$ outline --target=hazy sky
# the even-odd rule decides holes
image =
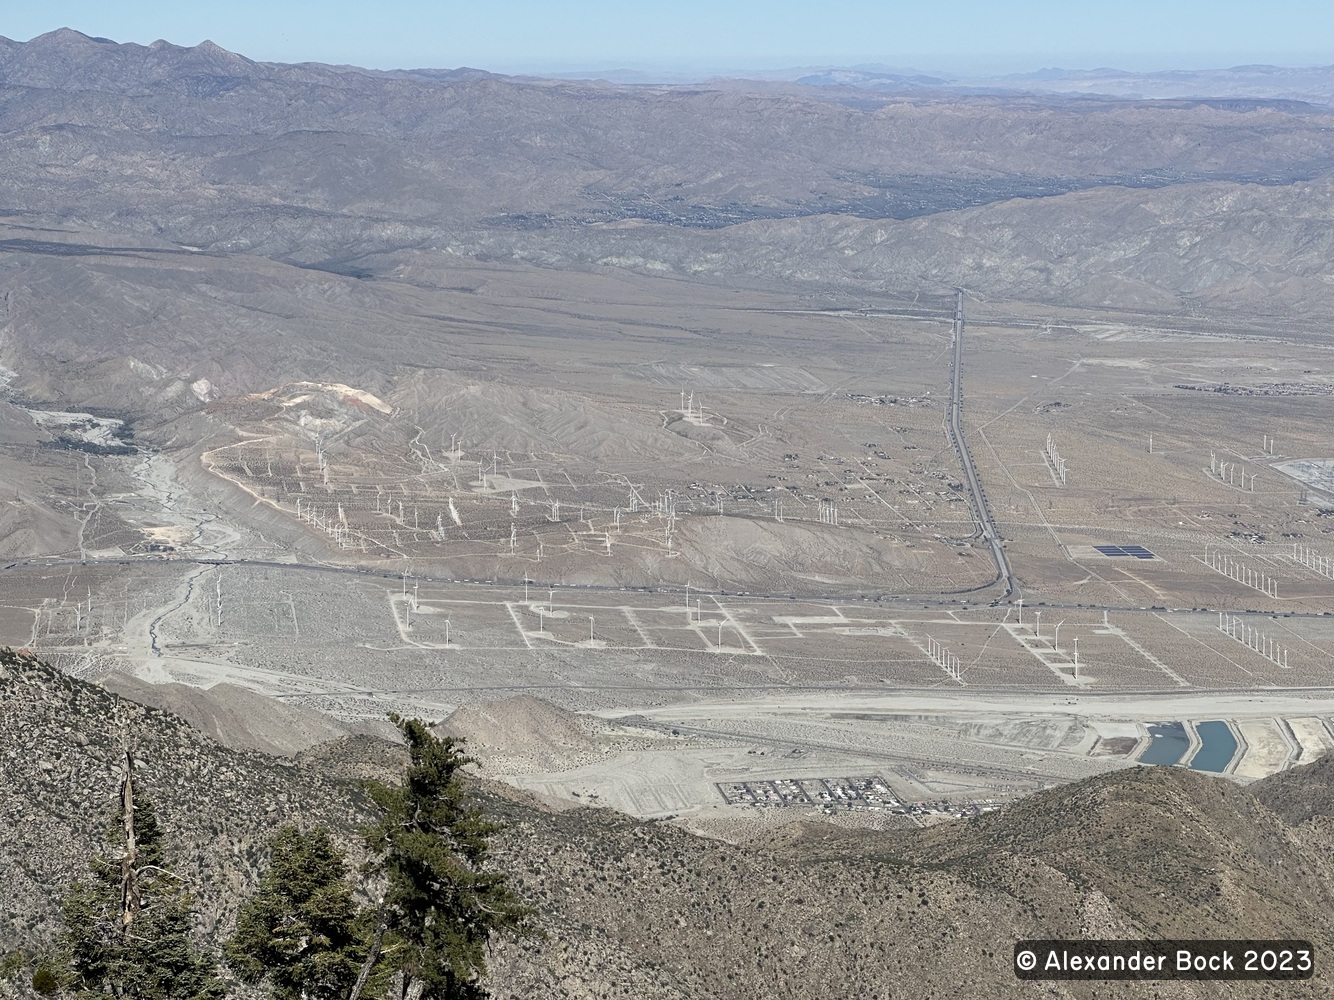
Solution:
[[[507,73],[626,67],[715,71],[872,62],[957,73],[1110,66],[1131,69],[1204,68],[1251,62],[1302,65],[1334,63],[1334,9],[1328,0],[912,0],[795,2],[791,0],[475,0],[327,0],[323,3],[282,0],[215,0],[198,4],[174,0],[6,0],[0,13],[0,34],[22,40],[62,26],[123,41],[146,43],[161,38],[188,46],[208,38],[229,49],[260,60],[348,63],[377,68],[474,66]]]

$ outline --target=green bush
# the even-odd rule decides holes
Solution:
[[[60,990],[60,983],[55,973],[48,967],[41,967],[33,974],[31,982],[32,988],[39,996],[52,996]]]
[[[20,951],[13,951],[0,958],[0,980],[13,980],[26,966],[26,960],[24,954]]]

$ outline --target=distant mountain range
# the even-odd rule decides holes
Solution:
[[[1180,99],[1242,99],[1262,101],[1295,101],[1334,107],[1334,65],[1297,67],[1250,65],[1198,70],[1129,71],[1113,68],[1045,68],[1028,73],[977,75],[928,72],[913,68],[862,64],[851,66],[797,67],[779,70],[695,71],[623,67],[527,74],[509,78],[593,81],[622,85],[689,85],[736,80],[818,87],[842,87],[889,93],[936,90],[982,93],[1035,93],[1113,97],[1143,100]],[[351,73],[402,80],[461,82],[507,76],[472,67],[378,70],[313,63],[287,64],[256,62],[226,50],[209,40],[188,48],[160,40],[147,45],[121,43],[62,27],[25,43],[0,36],[0,82],[55,84],[63,74],[77,70],[77,76],[117,80],[121,88],[148,84],[180,71],[226,77],[315,78],[330,73]],[[68,58],[78,52],[77,65]]]
[[[928,72],[913,68],[876,65],[804,67],[766,71],[737,70],[711,73],[633,68],[557,72],[549,75],[555,79],[597,81],[623,85],[683,85],[743,80],[771,85],[790,84],[804,87],[849,88],[888,95],[917,93],[1040,94],[1150,100],[1233,100],[1299,102],[1325,107],[1334,105],[1334,66],[1289,67],[1268,65],[1245,65],[1226,68],[1194,70],[1129,71],[1115,68],[1046,68],[1026,73],[975,75]],[[438,73],[443,71],[411,70],[407,74]]]
[[[941,76],[863,66],[813,85],[778,80],[651,87],[507,77],[470,69],[379,72],[345,66],[264,64],[214,45],[120,44],[63,28],[24,43],[0,38],[0,215],[8,219],[0,287],[20,304],[36,270],[84,289],[91,244],[173,260],[201,249],[190,269],[256,268],[255,257],[359,278],[393,274],[422,254],[749,281],[908,293],[962,285],[980,295],[1082,306],[1321,318],[1331,310],[1331,112],[1312,105],[1224,98],[1146,102],[1037,93],[1076,80],[1136,85],[1132,74],[1053,71],[1009,79],[1007,92],[963,92]],[[100,280],[70,302],[41,296],[19,309],[1,363],[26,372],[34,392],[48,369],[70,393],[68,356],[93,364],[161,342],[164,364],[178,354],[181,331],[216,327],[217,301],[183,294],[158,267],[131,295],[111,294]],[[273,367],[236,356],[228,370],[238,386],[271,376]],[[1243,74],[1280,94],[1285,71],[1249,68]],[[242,354],[268,358],[260,330]],[[295,270],[274,286],[305,287]],[[61,309],[89,309],[74,327]]]
[[[1266,65],[1247,65],[1223,69],[1134,72],[1111,68],[1081,69],[1046,68],[1035,72],[984,77],[947,77],[869,67],[835,68],[794,76],[794,82],[814,86],[841,86],[889,92],[928,88],[1000,93],[1019,92],[1116,97],[1142,100],[1165,99],[1240,99],[1262,101],[1296,101],[1325,106],[1334,105],[1334,66],[1292,68]]]

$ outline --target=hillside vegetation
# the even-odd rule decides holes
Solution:
[[[1012,977],[1010,948],[1018,937],[1303,935],[1325,948],[1334,942],[1334,841],[1328,814],[1291,825],[1244,788],[1177,769],[1141,769],[1084,782],[1028,798],[991,817],[908,833],[849,832],[819,825],[800,826],[763,846],[736,846],[701,838],[668,824],[637,821],[606,810],[551,811],[511,790],[476,780],[477,800],[509,826],[497,841],[496,863],[536,909],[545,937],[495,943],[490,984],[496,997],[844,997],[849,996],[998,997],[1031,995]],[[356,852],[355,828],[367,818],[353,781],[402,768],[403,749],[366,736],[341,739],[291,760],[224,749],[169,714],[126,702],[21,655],[6,654],[0,667],[0,753],[7,779],[0,787],[0,863],[6,872],[0,948],[36,950],[54,940],[61,891],[104,843],[104,824],[115,790],[119,741],[126,732],[144,761],[140,782],[154,800],[173,855],[182,858],[202,915],[201,932],[213,943],[229,933],[240,901],[255,884],[262,860],[259,848],[283,823],[328,824]],[[1257,996],[1254,984],[1180,984],[1167,993],[1152,984],[1122,984],[1117,996]],[[1327,786],[1328,768],[1317,763],[1264,784],[1268,798],[1285,782]],[[1099,983],[1051,984],[1050,996],[1105,997]],[[1328,982],[1284,984],[1283,996],[1329,996]]]

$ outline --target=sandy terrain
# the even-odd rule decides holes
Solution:
[[[1239,722],[1237,727],[1246,744],[1247,752],[1232,773],[1239,778],[1260,778],[1284,769],[1293,755],[1293,749],[1282,729],[1282,722],[1258,719]]]
[[[1218,330],[1183,320],[1156,325],[1070,311],[1060,322],[1009,302],[970,303],[966,431],[1025,601],[1000,601],[941,425],[948,382],[949,313],[933,302],[846,311],[786,292],[703,288],[688,307],[656,279],[463,264],[448,283],[413,290],[413,308],[450,316],[449,367],[347,381],[300,379],[230,396],[217,390],[137,456],[33,451],[32,479],[63,499],[26,521],[25,558],[0,572],[0,641],[30,646],[84,677],[121,669],[142,681],[211,687],[225,705],[189,709],[245,739],[243,688],[356,725],[379,723],[391,709],[456,720],[496,771],[560,797],[595,794],[634,812],[694,814],[723,808],[716,784],[735,772],[769,780],[828,767],[821,777],[881,772],[906,799],[981,801],[1132,764],[1156,722],[1232,721],[1248,746],[1236,776],[1246,781],[1299,759],[1283,750],[1285,724],[1305,760],[1329,744],[1334,627],[1323,559],[1334,555],[1334,530],[1315,484],[1306,495],[1274,466],[1324,454],[1327,395],[1252,396],[1188,388],[1254,382],[1293,387],[1323,376],[1325,356],[1285,331]],[[399,316],[405,343],[436,344],[437,328],[414,314]],[[518,697],[526,709],[487,718],[477,706]],[[1222,461],[1257,478],[1244,490],[1217,474]],[[553,721],[534,700],[599,720]],[[1141,546],[1150,559],[1104,552],[1107,546]],[[1048,435],[1068,474],[1055,477]],[[385,310],[396,292],[386,286],[372,305]],[[501,359],[493,324],[509,324]]]
[[[1288,722],[1299,749],[1299,762],[1308,763],[1316,758],[1334,750],[1334,731],[1331,727],[1329,719],[1302,717],[1304,718],[1290,718]]]

